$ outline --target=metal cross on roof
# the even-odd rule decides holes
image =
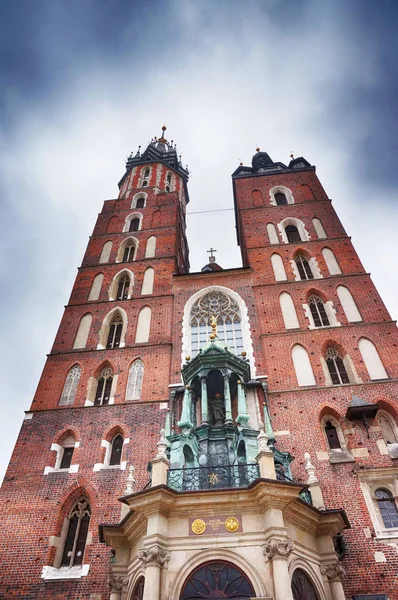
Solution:
[[[216,249],[211,248],[206,252],[210,253],[210,258],[214,258],[213,253],[217,251]]]

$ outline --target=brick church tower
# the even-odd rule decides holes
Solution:
[[[241,164],[232,175],[238,243],[242,252],[242,268],[222,269],[212,256],[201,272],[190,273],[185,227],[188,173],[163,128],[162,136],[128,159],[118,198],[104,202],[31,406],[26,415],[3,485],[1,522],[2,548],[0,598],[115,600],[187,600],[217,598],[284,600],[398,600],[397,570],[398,562],[398,472],[397,330],[356,253],[312,167],[304,158],[292,159],[287,167],[258,149],[249,168]]]

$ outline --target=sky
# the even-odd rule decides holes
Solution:
[[[394,320],[398,317],[396,258],[398,254],[397,218],[398,214],[397,124],[398,60],[396,28],[398,3],[385,0],[192,0],[6,0],[0,3],[0,299],[1,361],[0,430],[3,451],[0,456],[0,480],[8,463],[24,414],[28,410],[95,221],[105,199],[115,198],[127,155],[161,133],[161,125],[167,125],[167,138],[175,140],[191,173],[189,213],[232,207],[231,174],[241,162],[249,166],[257,145],[275,160],[287,163],[291,152],[317,166],[317,173]],[[207,264],[207,248],[216,247],[217,262],[225,268],[242,265],[236,241],[233,210],[217,213],[192,214],[187,217],[192,272]]]

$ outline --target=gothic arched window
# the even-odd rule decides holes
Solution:
[[[300,277],[301,280],[307,280],[314,279],[314,276],[312,272],[311,268],[307,259],[304,255],[300,254],[299,254],[294,258]]]
[[[139,230],[140,220],[139,218],[133,218],[130,223],[129,228],[129,232],[134,232]]]
[[[130,244],[126,246],[124,250],[122,262],[130,262],[134,260],[135,256],[135,246],[134,244]]]
[[[328,348],[325,354],[325,358],[326,362],[332,381],[333,385],[339,385],[343,384],[350,383],[349,379],[343,360],[335,348]]]
[[[285,232],[289,243],[294,243],[303,241],[301,239],[301,237],[299,231],[297,227],[293,225],[289,225],[285,227]]]
[[[274,196],[276,204],[279,206],[288,204],[288,202],[285,194],[281,192],[277,192]]]
[[[136,208],[144,208],[145,206],[145,198],[141,197],[142,198],[138,198],[136,202]]]
[[[325,431],[328,443],[330,450],[337,449],[341,449],[341,446],[339,438],[336,427],[334,425],[330,420],[327,420],[325,426]]]
[[[127,299],[128,297],[129,288],[130,284],[130,279],[128,275],[124,275],[119,280],[117,292],[116,299],[119,300]]]
[[[323,301],[317,296],[313,295],[309,297],[308,302],[311,312],[315,327],[320,327],[329,326],[330,324]]]
[[[111,446],[109,462],[109,465],[120,465],[121,461],[122,452],[124,441],[122,435],[117,434],[113,439]]]
[[[379,510],[383,520],[384,526],[387,528],[393,528],[398,527],[398,512],[396,504],[393,495],[390,490],[384,488],[380,488],[375,491],[375,495]]]
[[[112,320],[109,329],[108,337],[106,347],[109,348],[118,348],[120,344],[121,337],[123,325],[123,321],[120,315],[117,314]]]
[[[61,397],[58,405],[73,405],[74,403],[80,378],[81,374],[81,367],[78,365],[74,365],[69,371],[67,375]]]
[[[127,387],[126,394],[126,400],[137,400],[141,399],[142,390],[144,373],[144,362],[140,359],[136,359],[131,365],[129,371]]]
[[[61,561],[61,566],[70,567],[77,566],[83,564],[83,560],[87,537],[91,514],[90,506],[86,498],[80,498],[75,504],[69,514],[68,519],[68,528],[64,544],[63,554]]]
[[[211,330],[211,323],[213,316],[217,323],[217,331],[218,339],[226,345],[236,354],[240,354],[243,349],[243,344],[240,309],[237,302],[225,293],[217,291],[211,291],[198,299],[193,305],[191,309],[189,322],[191,329],[191,351],[194,356],[198,353],[199,349],[203,347],[208,343]]]
[[[94,405],[105,405],[109,404],[110,397],[111,393],[113,378],[113,373],[111,367],[107,367],[102,370],[99,378],[96,392],[95,397]]]

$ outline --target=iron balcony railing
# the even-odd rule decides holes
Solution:
[[[248,486],[259,477],[259,471],[258,464],[238,464],[240,465],[173,469],[169,469],[168,474],[168,486],[177,491],[183,491],[213,489],[238,488],[244,488]]]

